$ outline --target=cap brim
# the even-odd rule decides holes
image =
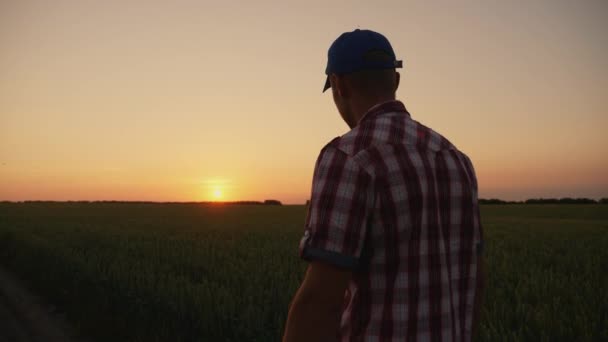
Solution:
[[[327,76],[325,84],[322,92],[324,92],[331,87],[330,80],[329,81],[329,76]]]

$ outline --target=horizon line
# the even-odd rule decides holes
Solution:
[[[41,199],[19,200],[6,200],[0,199],[0,203],[21,203],[36,202],[59,203],[140,203],[163,204],[263,204],[270,204],[265,201],[274,201],[281,205],[306,205],[311,200],[306,200],[303,202],[297,202],[283,203],[283,201],[276,199],[254,200],[217,201],[173,201],[151,200],[66,200],[49,200]],[[608,199],[608,195],[604,197],[571,197],[567,196],[563,197],[532,197],[520,200],[505,200],[500,198],[492,197],[483,198],[479,196],[478,201],[501,201],[507,203],[524,203],[529,200],[592,200],[599,202],[602,200]]]

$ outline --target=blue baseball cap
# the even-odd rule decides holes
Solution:
[[[370,30],[363,30],[357,29],[351,32],[346,32],[342,34],[333,42],[328,51],[328,60],[325,72],[327,76],[323,91],[324,92],[331,87],[329,79],[329,74],[346,74],[362,70],[402,68],[402,60],[396,60],[396,56],[388,39],[381,34]]]

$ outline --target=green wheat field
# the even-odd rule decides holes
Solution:
[[[303,228],[305,206],[295,206],[123,203],[0,203],[0,264],[20,277],[35,292],[57,306],[82,335],[94,341],[278,341],[281,337],[290,301],[307,265],[298,259],[297,248]],[[481,210],[485,239],[485,262],[487,281],[479,341],[608,341],[608,205],[484,205]]]

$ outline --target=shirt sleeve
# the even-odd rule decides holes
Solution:
[[[316,162],[313,179],[312,192],[307,215],[304,235],[300,242],[300,256],[307,261],[320,260],[341,268],[356,269],[362,250],[368,226],[374,203],[374,194],[372,178],[354,159],[343,152],[330,145],[322,150]]]
[[[465,155],[465,165],[470,178],[471,178],[473,194],[474,206],[474,211],[473,216],[475,229],[473,238],[476,246],[476,252],[478,256],[484,255],[485,250],[483,234],[483,230],[481,220],[479,204],[478,199],[478,184],[475,170],[472,162],[469,157]]]

